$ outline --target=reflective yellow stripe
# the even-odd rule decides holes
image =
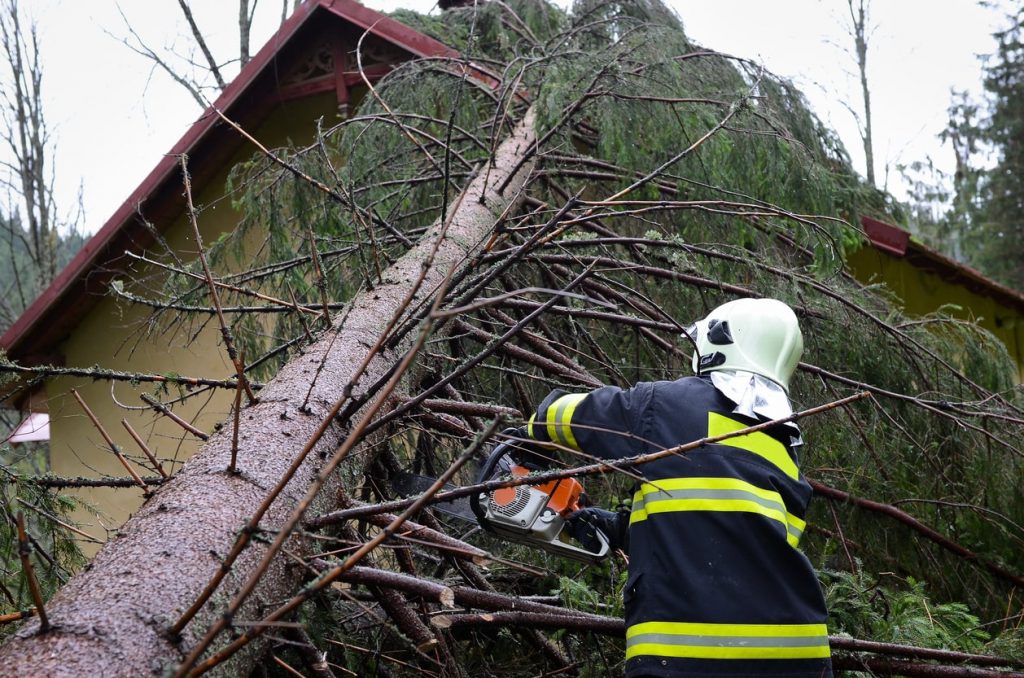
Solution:
[[[827,629],[825,624],[739,624],[672,622],[661,622],[653,621],[633,625],[627,629],[626,635],[628,639],[640,634],[691,635],[725,637],[725,638],[738,636],[764,638],[801,637],[805,638],[820,637],[827,638]]]
[[[788,531],[788,540],[791,545],[795,547],[798,545],[806,526],[806,522],[793,514],[787,513]]]
[[[648,515],[645,506],[644,495],[641,488],[634,493],[631,505],[631,510],[629,523],[630,525],[647,519]]]
[[[547,433],[550,440],[576,450],[580,449],[572,432],[570,424],[575,410],[578,404],[587,397],[587,394],[569,394],[560,397],[549,405],[545,413],[545,420]]]
[[[673,478],[644,483],[634,495],[630,520],[630,525],[645,520],[652,514],[686,511],[746,512],[759,514],[780,523],[787,534],[787,542],[796,547],[806,524],[803,520],[787,511],[784,501],[779,493],[761,488],[741,480],[729,478]]]
[[[666,657],[726,659],[787,659],[824,658],[830,656],[827,628],[824,624],[713,624],[669,622],[647,622],[628,627],[627,634],[626,658],[647,655]]]
[[[753,432],[721,441],[717,444],[740,448],[758,455],[771,463],[782,471],[793,480],[797,480],[799,475],[798,469],[783,443],[762,432]],[[714,412],[708,412],[708,436],[713,437],[740,430],[749,426]]]

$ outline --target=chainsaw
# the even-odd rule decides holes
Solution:
[[[600,546],[596,551],[591,551],[574,542],[567,532],[567,516],[585,506],[587,501],[583,486],[576,478],[564,478],[536,485],[522,485],[483,492],[470,497],[471,510],[482,528],[504,539],[530,546],[535,546],[554,554],[594,565],[607,556],[611,549],[607,538],[601,531],[596,532]],[[544,458],[511,438],[506,437],[496,444],[480,468],[477,480],[478,484],[503,478],[521,478],[535,471],[545,470]],[[512,429],[505,434],[516,433]]]

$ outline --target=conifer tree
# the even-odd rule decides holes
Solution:
[[[592,569],[493,537],[427,505],[443,481],[479,493],[473,465],[502,423],[522,424],[545,393],[688,375],[692,350],[679,338],[685,324],[735,297],[770,296],[791,303],[801,319],[807,349],[792,386],[796,409],[824,406],[800,421],[806,442],[800,461],[817,494],[803,542],[829,594],[837,665],[882,675],[979,675],[958,665],[1019,667],[1024,504],[1019,481],[1024,463],[1024,408],[1008,353],[978,327],[943,316],[907,319],[882,288],[861,286],[842,270],[845,251],[859,244],[858,215],[886,213],[887,202],[858,179],[841,144],[810,112],[798,90],[754,64],[692,43],[678,18],[655,0],[582,0],[568,12],[540,0],[508,0],[426,16],[401,11],[397,19],[458,49],[462,56],[406,63],[374,87],[356,113],[308,146],[258,153],[231,176],[232,195],[244,217],[236,230],[210,247],[202,268],[167,255],[161,275],[112,289],[122,302],[155,308],[149,326],[158,334],[217,316],[250,359],[238,372],[269,381],[255,404],[238,397],[235,413],[181,471],[163,485],[103,551],[52,600],[50,631],[30,622],[0,648],[0,664],[17,674],[45,674],[61,661],[87,672],[245,673],[266,655],[325,676],[322,657],[356,675],[453,676],[619,675],[623,658],[621,602],[625,561],[617,556]],[[608,508],[629,499],[636,472],[593,467],[590,459],[567,456],[561,473],[582,475],[593,501]],[[408,490],[407,478],[437,478],[430,491]],[[212,278],[229,282],[214,296]]]
[[[1010,4],[1013,8],[1007,15],[1008,27],[996,33],[997,49],[986,66],[985,88],[991,99],[991,111],[983,134],[995,155],[995,164],[984,177],[980,223],[984,240],[979,245],[977,260],[979,267],[1017,290],[1024,290],[1024,4],[1018,1]]]

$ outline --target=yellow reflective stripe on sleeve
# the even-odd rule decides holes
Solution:
[[[788,531],[788,540],[791,545],[795,547],[798,546],[803,533],[806,526],[806,522],[795,515],[787,513]]]
[[[570,426],[573,414],[578,404],[587,397],[587,394],[569,394],[560,397],[547,407],[545,421],[548,436],[551,441],[578,450],[579,448]]]
[[[711,624],[668,622],[647,622],[628,627],[626,634],[626,659],[644,655],[666,657],[723,659],[788,659],[825,658],[830,656],[827,628],[824,624]]]
[[[671,478],[644,483],[634,495],[630,520],[630,525],[647,519],[653,514],[688,511],[748,512],[755,513],[776,521],[786,530],[788,544],[797,547],[806,522],[787,511],[784,501],[779,493],[761,488],[738,479],[713,478]]]
[[[641,488],[634,493],[631,505],[631,510],[629,523],[630,525],[647,519],[647,512],[645,506],[645,501],[643,492]]]
[[[799,472],[797,466],[789,454],[784,444],[764,433],[758,431],[720,441],[716,444],[743,449],[759,456],[771,463],[782,471],[793,480],[798,480]],[[708,412],[708,437],[714,437],[747,428],[747,425],[714,412]]]
[[[537,415],[532,413],[527,423],[527,436],[532,439],[536,440],[533,427],[536,416]]]

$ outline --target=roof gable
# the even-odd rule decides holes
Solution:
[[[56,346],[96,303],[110,281],[120,273],[125,250],[138,251],[154,241],[146,221],[161,228],[183,211],[179,157],[187,153],[195,182],[211,175],[245,141],[219,120],[218,110],[245,127],[256,126],[281,100],[334,88],[339,94],[339,105],[344,106],[347,87],[355,82],[354,65],[344,65],[344,53],[335,46],[328,61],[302,73],[302,57],[310,54],[308,39],[329,30],[335,34],[367,35],[366,48],[395,58],[454,57],[458,53],[439,42],[353,0],[306,0],[269,40],[127,198],[122,205],[0,339],[0,346],[13,358],[24,364],[54,362]],[[365,69],[377,78],[389,69],[385,59],[376,59],[378,66],[364,64]]]

